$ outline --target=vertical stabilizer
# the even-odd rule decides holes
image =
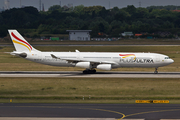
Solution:
[[[30,45],[20,34],[17,30],[8,30],[10,36],[14,45],[17,52],[26,52],[37,51],[39,50],[37,50]]]

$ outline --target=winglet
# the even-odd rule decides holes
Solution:
[[[80,52],[80,51],[76,49],[75,52]]]

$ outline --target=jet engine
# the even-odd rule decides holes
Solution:
[[[86,68],[90,69],[91,67],[90,62],[78,62],[77,64],[76,62],[76,67]]]
[[[111,64],[99,64],[98,66],[97,64],[97,69],[106,70],[111,70],[112,68]]]

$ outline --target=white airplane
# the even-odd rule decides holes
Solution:
[[[79,67],[87,69],[82,72],[85,73],[94,73],[96,72],[95,67],[96,69],[105,70],[110,70],[115,68],[128,67],[134,67],[151,68],[155,68],[155,69],[154,73],[158,73],[158,67],[160,67],[168,65],[174,62],[175,61],[171,59],[167,56],[162,54],[152,53],[132,53],[112,52],[80,52],[77,50],[74,52],[42,52],[34,48],[19,34],[17,30],[8,30],[11,38],[15,47],[16,51],[11,52],[12,55],[15,55],[28,60],[43,64],[55,66],[75,67]]]

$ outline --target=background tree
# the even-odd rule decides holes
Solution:
[[[51,6],[48,10],[49,11],[59,10],[62,11],[62,9],[60,5],[55,5]]]
[[[7,29],[18,29],[24,34],[28,36],[39,36],[39,34],[67,34],[66,29],[73,29],[82,30],[88,29],[92,30],[91,35],[93,37],[103,37],[98,35],[98,33],[101,32],[109,36],[114,36],[118,37],[120,33],[127,31],[131,31],[134,33],[145,33],[154,34],[162,32],[167,32],[173,35],[178,35],[180,28],[180,13],[171,10],[180,8],[179,6],[153,6],[145,8],[140,8],[142,7],[137,8],[132,5],[122,8],[115,7],[111,9],[107,9],[102,6],[92,6],[86,7],[82,5],[76,6],[73,8],[69,8],[65,11],[60,5],[54,5],[49,8],[48,11],[43,12],[39,12],[36,8],[33,7],[15,8],[1,12],[0,15],[0,37],[3,37],[7,35]]]
[[[74,7],[74,12],[79,15],[83,14],[84,5],[79,5]]]

